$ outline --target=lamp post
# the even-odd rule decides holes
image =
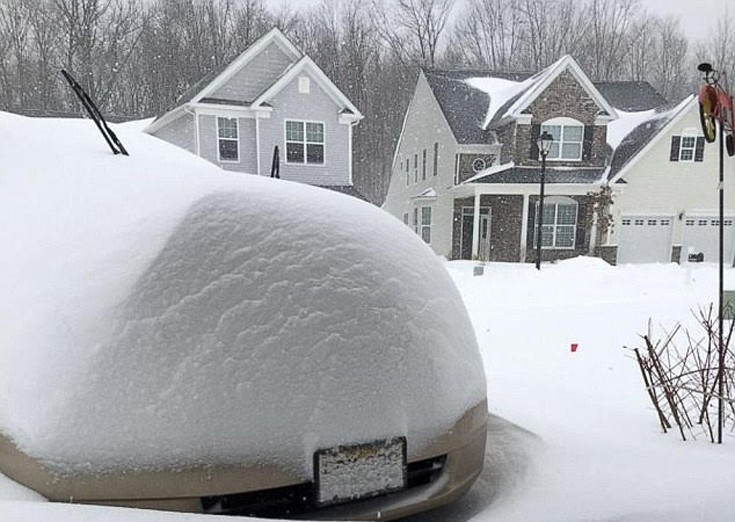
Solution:
[[[544,207],[545,184],[546,164],[546,159],[554,140],[553,136],[544,130],[537,140],[537,144],[541,160],[541,173],[540,192],[537,225],[537,241],[536,248],[537,252],[536,269],[540,271],[541,260],[542,234]]]

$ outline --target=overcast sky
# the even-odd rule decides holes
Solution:
[[[732,11],[735,11],[735,0],[641,0],[641,4],[648,10],[655,13],[679,15],[682,28],[692,43],[701,37],[708,27],[712,26],[718,15],[722,13],[727,4]],[[293,7],[306,7],[319,4],[322,0],[265,0],[273,6],[287,4]],[[457,6],[461,5],[462,0],[457,0]],[[340,0],[327,0],[335,3]]]

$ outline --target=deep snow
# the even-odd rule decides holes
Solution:
[[[672,264],[611,267],[597,260],[581,258],[544,266],[539,273],[531,265],[487,264],[484,276],[472,276],[474,263],[458,261],[446,264],[467,305],[476,330],[488,378],[490,411],[534,432],[535,436],[496,418],[491,423],[486,471],[471,492],[457,505],[413,519],[435,522],[606,521],[682,522],[731,520],[735,507],[732,491],[735,481],[735,439],[729,431],[723,447],[701,440],[681,443],[676,433],[662,434],[645,395],[638,370],[623,346],[635,346],[649,319],[669,327],[676,320],[687,320],[692,307],[711,302],[716,294],[716,267],[710,263],[689,268]],[[31,502],[23,504],[0,503],[3,521],[20,522],[88,520],[118,522],[121,511],[65,506],[53,507]],[[143,521],[170,520],[161,515],[136,513]],[[728,286],[732,286],[735,270],[726,270]],[[17,498],[0,485],[5,498]],[[578,343],[578,350],[572,354],[570,344]]]

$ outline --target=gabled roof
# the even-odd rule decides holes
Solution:
[[[697,101],[695,96],[691,95],[675,105],[668,105],[652,111],[651,116],[639,124],[626,135],[615,149],[610,164],[610,169],[606,177],[610,183],[618,182],[629,168],[669,130],[679,119],[696,105]]]
[[[300,60],[289,68],[268,88],[253,101],[252,106],[257,107],[266,105],[268,100],[270,99],[281,90],[299,74],[306,70],[310,72],[315,80],[330,97],[336,103],[342,107],[340,114],[346,116],[356,119],[362,119],[363,115],[360,112],[342,92],[336,86],[309,56],[304,55]]]
[[[285,54],[291,58],[294,62],[302,57],[302,53],[292,44],[278,28],[274,28],[250,46],[234,60],[229,64],[207,84],[203,85],[201,90],[191,98],[191,101],[200,101],[215,92],[272,43],[277,44]]]
[[[458,143],[463,144],[490,143],[494,141],[490,133],[483,128],[483,118],[491,99],[486,93],[467,84],[465,80],[474,76],[478,73],[474,71],[453,71],[431,70],[425,69],[423,72],[432,91]]]
[[[625,111],[641,111],[664,105],[667,101],[646,82],[591,82],[571,57],[566,56],[538,73],[522,72],[505,72],[482,70],[449,70],[427,69],[423,71],[434,94],[458,142],[462,144],[490,143],[494,141],[493,128],[512,113],[516,115],[535,99],[563,70],[570,70],[601,107],[613,117],[618,109]]]
[[[308,69],[316,81],[335,102],[341,106],[341,114],[353,120],[362,119],[362,114],[311,59],[299,51],[278,28],[274,28],[255,42],[234,60],[228,64],[223,64],[213,69],[191,87],[177,100],[176,104],[161,115],[147,128],[148,133],[162,126],[188,105],[204,104],[239,107],[266,108],[270,107],[267,100],[277,93],[301,71]],[[271,44],[275,44],[293,61],[271,85],[257,95],[256,99],[249,101],[222,99],[212,96],[250,62]]]
[[[648,110],[661,107],[667,104],[667,100],[652,87],[648,82],[640,81],[606,81],[604,82],[593,82],[596,88],[615,109],[630,112],[635,112]]]

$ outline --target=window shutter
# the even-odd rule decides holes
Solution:
[[[575,250],[579,250],[583,248],[585,241],[586,232],[587,210],[587,204],[579,204],[578,207],[577,224],[575,242]]]
[[[694,160],[696,162],[702,162],[704,157],[704,151],[705,141],[704,137],[696,137],[695,155]]]
[[[529,159],[534,160],[539,160],[539,151],[537,141],[540,135],[541,124],[532,124],[531,127],[531,137],[530,144]]]
[[[679,161],[679,153],[681,140],[681,136],[672,136],[671,143],[670,157],[670,161]]]
[[[594,136],[595,129],[594,125],[584,125],[583,149],[582,158],[585,161],[590,161],[592,154],[592,147]]]

